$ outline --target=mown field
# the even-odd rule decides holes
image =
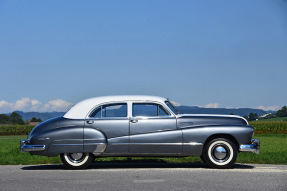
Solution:
[[[251,153],[246,154],[240,153],[237,160],[237,163],[245,163],[268,164],[287,164],[287,134],[257,134],[254,138],[261,140],[261,153],[258,155]],[[61,163],[60,159],[59,157],[55,157],[33,156],[28,153],[20,153],[19,148],[19,141],[28,137],[26,136],[0,136],[0,165],[38,164],[57,164]],[[140,158],[132,158],[128,160],[126,157],[111,157],[107,158],[98,158],[95,162],[99,161],[104,162],[121,162],[123,163],[132,161],[133,162],[157,162],[180,163],[193,163],[202,162],[200,158],[201,157],[168,158],[152,158],[148,157]]]

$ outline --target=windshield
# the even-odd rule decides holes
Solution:
[[[172,105],[173,104],[169,101],[165,101],[166,105],[171,109],[173,113],[177,115],[177,114],[181,113],[177,110],[179,109],[176,109],[176,107]]]

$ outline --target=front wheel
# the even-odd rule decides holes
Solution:
[[[222,168],[220,169],[226,168],[230,168],[235,162],[237,158],[237,150],[235,144],[231,141],[227,139],[222,138],[218,138],[213,140],[207,143],[207,144],[204,148],[203,153],[203,157],[205,161],[210,167],[215,168]]]
[[[78,169],[84,169],[90,165],[93,161],[95,158],[96,157],[92,154],[88,153],[64,153],[60,155],[60,157],[64,165],[67,169],[73,169],[71,170]]]

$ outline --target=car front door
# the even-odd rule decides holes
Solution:
[[[132,116],[130,119],[130,138],[129,151],[131,154],[140,155],[150,154],[155,156],[157,155],[161,156],[165,155],[178,154],[182,152],[182,134],[181,130],[178,130],[176,126],[176,120],[175,116],[168,111],[163,105],[157,103],[141,102],[133,102],[132,105]]]

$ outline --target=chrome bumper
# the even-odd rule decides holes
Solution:
[[[20,152],[25,153],[23,152],[38,151],[44,151],[46,147],[45,145],[29,145],[29,141],[28,139],[24,139],[20,141]]]
[[[260,141],[257,139],[252,139],[251,142],[251,144],[245,145],[240,145],[239,151],[246,152],[252,152],[256,154],[259,154],[260,152]]]

